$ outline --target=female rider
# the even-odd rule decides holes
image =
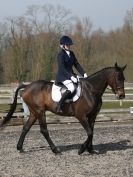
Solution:
[[[57,111],[58,113],[62,113],[63,112],[64,104],[65,100],[73,93],[75,89],[74,84],[78,82],[76,75],[73,71],[73,66],[75,67],[77,71],[81,74],[82,77],[87,77],[87,75],[77,60],[75,56],[73,51],[70,50],[71,45],[73,45],[72,39],[68,36],[62,36],[60,39],[60,44],[61,50],[58,55],[57,59],[58,65],[58,69],[56,74],[56,78],[55,80],[57,84],[60,83],[64,84],[67,88],[67,90],[63,94],[58,106]]]

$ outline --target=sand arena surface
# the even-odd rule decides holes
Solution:
[[[69,125],[67,124],[48,125],[49,132],[52,139],[56,145],[61,149],[62,153],[61,155],[57,155],[53,154],[46,141],[40,133],[39,126],[35,125],[29,132],[26,137],[24,144],[25,153],[19,153],[16,149],[17,142],[19,138],[22,128],[22,126],[8,126],[2,131],[0,131],[0,177],[90,177],[133,177],[133,122],[128,123],[103,123],[95,125],[94,134],[94,138],[93,142],[95,150],[99,150],[101,154],[97,155],[91,155],[86,152],[81,155],[78,155],[78,150],[82,142],[84,142],[86,138],[86,134],[84,130],[79,123],[74,123]]]

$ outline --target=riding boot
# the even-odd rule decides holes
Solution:
[[[63,94],[61,99],[58,104],[57,113],[62,113],[64,109],[64,105],[65,101],[71,94],[72,93],[68,90],[66,90]]]

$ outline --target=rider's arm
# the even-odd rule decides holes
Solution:
[[[74,66],[80,74],[84,77],[84,74],[86,74],[84,70],[81,65],[80,65],[73,52],[72,53],[72,54],[74,58]]]

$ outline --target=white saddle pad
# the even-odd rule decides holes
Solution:
[[[52,97],[53,101],[58,102],[59,102],[62,96],[61,92],[61,88],[63,87],[58,86],[54,84],[53,83],[52,90]],[[81,91],[81,87],[79,83],[78,86],[76,90],[76,93],[70,101],[70,99],[66,100],[66,102],[71,101],[76,102],[74,101],[78,100],[79,96],[80,98]]]

